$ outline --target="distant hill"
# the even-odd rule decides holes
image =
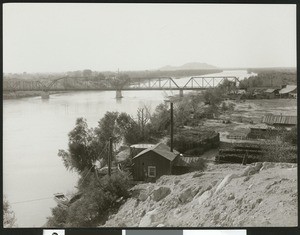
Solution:
[[[208,63],[191,62],[192,63],[187,63],[183,65],[179,66],[172,66],[168,65],[158,69],[161,71],[167,71],[184,70],[199,70],[218,69],[218,67],[212,65],[206,64]]]

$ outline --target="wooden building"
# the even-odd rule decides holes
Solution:
[[[279,92],[280,98],[297,98],[297,86],[295,85],[286,85],[286,86],[282,88]]]
[[[273,99],[274,98],[279,97],[279,90],[281,89],[268,88],[270,89],[265,90],[265,98],[269,99]]]
[[[297,125],[297,116],[292,116],[276,115],[268,114],[263,117],[262,122],[266,124],[275,126],[280,127],[292,127]]]
[[[133,164],[133,179],[137,181],[154,181],[163,175],[168,175],[172,174],[172,168],[174,164],[175,159],[180,155],[176,150],[170,151],[170,147],[162,143],[160,143],[153,146],[142,151],[135,156],[134,156],[132,160]]]

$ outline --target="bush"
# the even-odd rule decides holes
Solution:
[[[59,206],[52,209],[52,216],[48,218],[47,226],[52,227],[91,227],[99,225],[106,220],[109,213],[112,209],[118,207],[117,199],[121,197],[129,197],[129,193],[128,190],[130,186],[128,173],[117,172],[110,177],[106,176],[99,178],[94,175],[90,176],[85,184],[82,184],[82,179],[79,183],[78,187],[83,194],[80,199],[76,201],[66,208],[65,209]]]
[[[295,163],[297,159],[297,151],[296,147],[292,146],[288,143],[284,142],[280,140],[274,140],[270,141],[265,141],[265,144],[263,148],[264,154],[263,158],[264,160],[262,161],[277,162],[288,162]]]
[[[6,197],[4,195],[3,200],[3,227],[5,228],[9,228],[16,227],[16,220],[14,212],[11,209],[11,207]]]
[[[52,216],[47,218],[46,228],[47,227],[64,227],[68,215],[67,208],[64,208],[60,206],[56,206],[58,207],[52,208]]]
[[[286,132],[283,138],[285,142],[289,143],[296,146],[297,144],[297,127],[293,127],[291,131]]]

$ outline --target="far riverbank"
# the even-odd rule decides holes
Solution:
[[[5,100],[12,99],[16,99],[32,97],[41,96],[42,91],[17,91],[15,92],[3,92],[3,99]],[[49,93],[51,94],[66,93],[65,91],[53,91]]]

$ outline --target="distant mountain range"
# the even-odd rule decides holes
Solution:
[[[192,63],[187,63],[180,66],[171,66],[169,65],[159,68],[160,71],[167,71],[184,70],[205,70],[214,69],[218,69],[218,67],[212,65],[206,64],[208,63],[190,62]]]

